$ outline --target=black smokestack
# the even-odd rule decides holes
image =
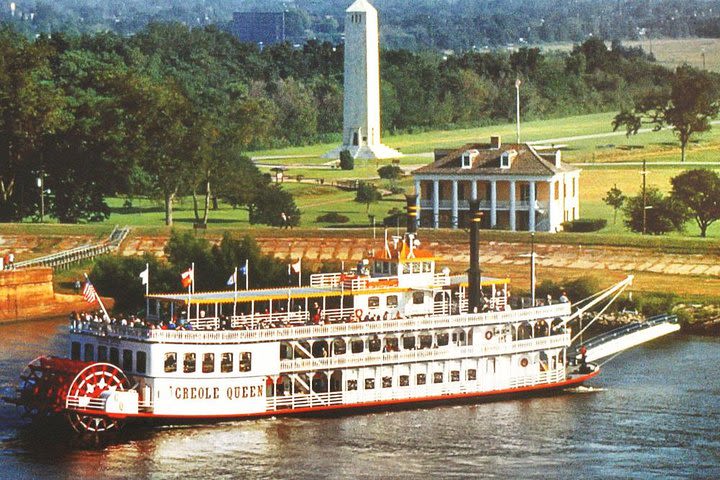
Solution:
[[[407,224],[406,228],[406,232],[412,234],[416,233],[417,227],[417,220],[419,211],[417,204],[417,194],[406,194]]]
[[[480,201],[472,198],[469,202],[470,245],[470,264],[468,272],[468,311],[471,313],[480,310],[481,296],[481,276],[479,258],[479,231],[482,214],[479,209]]]

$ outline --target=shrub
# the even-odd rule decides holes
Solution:
[[[569,222],[563,222],[562,224],[564,231],[571,232],[593,232],[598,231],[604,228],[608,224],[606,219],[595,218],[597,219],[577,219],[573,221]]]
[[[346,223],[349,221],[349,217],[335,212],[328,212],[328,213],[318,216],[316,219],[317,222],[332,223]]]
[[[394,180],[399,179],[402,175],[402,171],[400,167],[396,165],[386,165],[379,168],[378,171],[379,176],[383,179]]]
[[[351,154],[349,150],[345,149],[340,152],[339,159],[340,168],[343,170],[354,170],[354,159]]]
[[[384,217],[383,222],[383,226],[388,227],[394,227],[399,224],[400,226],[404,225],[405,213],[401,210],[397,208],[393,208],[388,211],[388,216]]]

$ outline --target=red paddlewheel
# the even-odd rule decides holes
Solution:
[[[38,357],[27,365],[20,376],[20,381],[18,386],[17,405],[24,410],[23,416],[37,418],[59,413],[65,409],[65,399],[68,387],[77,373],[90,363],[50,357]]]
[[[112,364],[104,363],[94,363],[85,368],[77,374],[67,390],[65,406],[67,410],[67,416],[74,429],[79,432],[103,432],[114,429],[119,428],[119,421],[102,416],[102,402],[98,401],[104,392],[120,390],[124,390],[129,387],[129,382],[122,370]],[[99,410],[97,415],[91,411],[95,409]]]

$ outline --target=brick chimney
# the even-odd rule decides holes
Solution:
[[[494,135],[490,137],[490,148],[493,149],[500,149],[501,145],[501,137],[498,135]]]

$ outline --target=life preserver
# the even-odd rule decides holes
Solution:
[[[489,331],[486,331],[485,337],[487,340],[491,340],[493,336],[493,332],[491,330],[487,330]]]
[[[529,362],[527,358],[522,358],[520,362],[520,365],[523,367],[527,367]]]
[[[356,318],[360,319],[362,318],[363,310],[359,308],[357,309],[356,309],[354,313],[355,313]]]

